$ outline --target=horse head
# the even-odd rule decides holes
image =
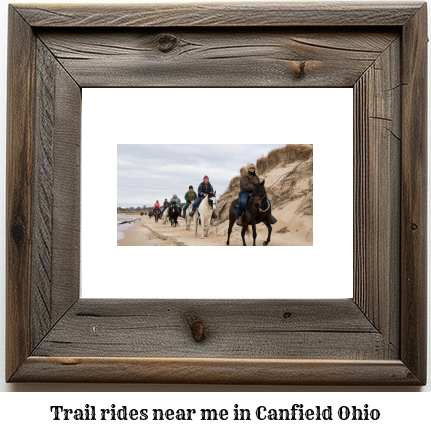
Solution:
[[[213,192],[215,193],[211,193],[211,191],[208,195],[208,202],[213,211],[216,209],[216,191]]]
[[[171,202],[170,205],[170,214],[172,215],[178,212],[180,212],[180,211],[176,203],[175,202]]]
[[[258,208],[267,197],[265,188],[264,186],[265,180],[262,180],[262,182],[258,182],[254,187],[254,189],[252,195],[253,200],[253,204],[255,208]]]

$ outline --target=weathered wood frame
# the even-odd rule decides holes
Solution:
[[[426,383],[426,239],[427,235],[426,68],[427,23],[426,3],[399,4],[337,3],[322,4],[140,5],[48,5],[10,6],[9,20],[7,154],[7,306],[6,377],[7,381],[128,382],[422,385]],[[354,299],[339,300],[117,300],[92,300],[79,298],[80,140],[81,87],[201,86],[348,87],[354,88]]]

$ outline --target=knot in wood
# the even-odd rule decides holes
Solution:
[[[164,34],[159,36],[157,40],[158,46],[159,51],[166,53],[173,50],[177,45],[178,43],[178,39],[176,36],[169,34]]]
[[[293,73],[295,74],[296,78],[301,79],[305,77],[308,71],[309,63],[306,61],[291,61],[293,62],[288,62],[288,64]]]
[[[12,237],[15,242],[15,243],[19,245],[23,243],[25,238],[25,229],[23,225],[19,223],[17,223],[12,225],[11,229],[11,233]]]
[[[411,226],[411,230],[417,230],[418,229],[418,225],[416,223],[412,223]]]
[[[188,316],[187,319],[192,335],[193,339],[198,342],[202,342],[206,337],[206,330],[204,324],[201,320],[194,316]]]
[[[292,313],[290,312],[285,312],[283,315],[284,318],[286,319],[291,317],[292,315]]]

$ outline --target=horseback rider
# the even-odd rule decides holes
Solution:
[[[160,208],[160,205],[158,199],[154,205],[154,209],[159,208]]]
[[[181,212],[181,202],[179,198],[178,198],[176,194],[174,194],[170,201],[170,203],[173,203],[177,205]]]
[[[163,214],[164,211],[168,208],[169,208],[169,203],[166,197],[165,200],[163,203],[163,207],[161,215],[162,214]]]
[[[213,187],[212,186],[209,181],[209,177],[204,175],[203,182],[199,185],[198,190],[198,198],[196,199],[195,200],[193,204],[192,211],[190,212],[190,216],[194,217],[193,216],[197,207],[198,207],[201,201],[210,193],[214,193]],[[213,211],[212,216],[213,219],[217,218],[216,214]]]
[[[183,211],[181,217],[184,218],[185,218],[186,211],[190,203],[192,202],[196,199],[197,195],[195,191],[193,190],[193,186],[191,185],[190,184],[188,192],[186,192],[185,197],[184,196],[186,202],[183,208]]]
[[[246,207],[248,200],[249,196],[253,191],[256,184],[260,181],[258,176],[257,176],[255,164],[249,163],[246,168],[245,173],[241,175],[240,184],[239,201],[236,224],[240,226],[244,226],[244,221],[242,215]]]

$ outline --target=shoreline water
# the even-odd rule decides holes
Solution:
[[[124,239],[125,235],[125,231],[136,225],[136,224],[141,220],[136,217],[120,215],[117,212],[117,245],[119,245],[118,242]]]

